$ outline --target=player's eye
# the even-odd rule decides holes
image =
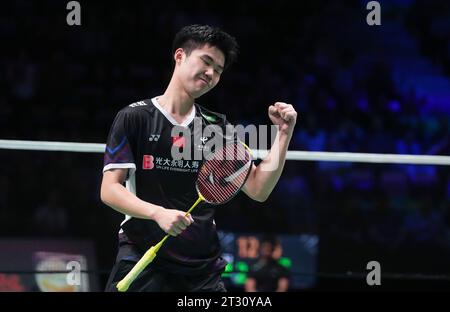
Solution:
[[[223,74],[222,73],[222,70],[220,70],[214,66],[212,62],[209,60],[205,58],[201,58],[202,62],[203,61],[205,65],[209,66],[213,66],[214,70],[215,73],[219,75]]]

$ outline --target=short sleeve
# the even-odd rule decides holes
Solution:
[[[104,157],[104,165],[103,172],[107,171],[111,169],[121,168],[130,170],[129,176],[133,174],[136,169],[136,166],[132,147],[130,143],[133,141],[133,135],[128,126],[132,124],[130,115],[123,111],[121,111],[116,115],[108,136]]]

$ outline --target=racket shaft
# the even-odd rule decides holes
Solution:
[[[131,284],[137,277],[145,268],[149,264],[153,261],[162,245],[169,235],[167,235],[156,245],[151,247],[144,255],[136,264],[132,269],[117,285],[117,289],[122,292],[127,291],[127,290]]]
[[[185,216],[187,216],[201,201],[205,199],[203,197],[200,193],[199,196],[195,203],[192,206],[186,213]]]
[[[159,243],[154,246],[152,246],[136,264],[132,269],[117,285],[117,289],[122,292],[126,292],[131,284],[145,268],[148,265],[153,261],[157,254],[157,253],[165,241],[170,235],[166,235]],[[199,197],[197,200],[192,206],[186,213],[185,215],[188,215],[204,198],[199,193]]]

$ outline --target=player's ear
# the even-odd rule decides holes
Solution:
[[[178,48],[175,52],[174,54],[174,58],[175,64],[179,65],[183,59],[184,51],[182,48]]]

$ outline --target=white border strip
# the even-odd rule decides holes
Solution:
[[[326,152],[292,151],[287,151],[287,160],[318,161],[360,162],[365,163],[385,163],[406,164],[441,165],[450,165],[450,156],[426,155],[383,154],[367,153]],[[33,141],[11,140],[0,140],[0,149],[28,150],[45,151],[85,152],[88,153],[104,153],[105,149],[105,144],[95,143],[55,142],[51,141]],[[267,150],[252,150],[255,157],[262,158],[266,156],[268,152]]]

